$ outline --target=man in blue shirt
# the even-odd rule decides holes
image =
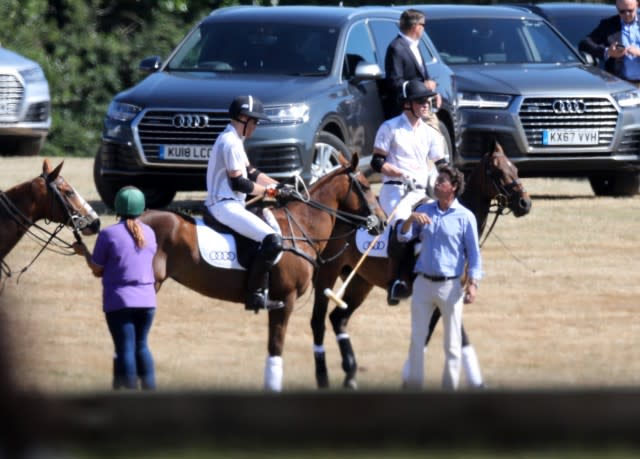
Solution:
[[[579,49],[588,53],[596,58],[605,60],[605,70],[640,87],[640,27],[637,14],[638,6],[638,0],[616,0],[616,7],[618,11],[617,15],[603,19],[593,31],[579,43]]]
[[[424,346],[430,319],[435,308],[439,308],[443,318],[445,362],[442,380],[442,388],[453,390],[458,388],[461,362],[461,329],[463,304],[475,302],[479,280],[482,276],[482,267],[475,216],[456,199],[464,189],[464,174],[449,166],[445,166],[440,169],[434,190],[437,200],[419,206],[402,224],[398,236],[401,241],[408,241],[418,236],[422,244],[414,271],[417,275],[414,283],[411,310],[411,335],[409,351],[407,380],[403,382],[409,388],[422,388],[424,381]],[[461,280],[465,270],[465,264],[468,264],[466,285],[462,285]]]

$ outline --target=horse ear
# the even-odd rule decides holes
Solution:
[[[56,180],[64,163],[64,161],[62,161],[54,170],[47,174],[45,174],[48,183],[52,182],[52,181]],[[50,165],[49,168],[50,170]]]
[[[354,152],[351,159],[351,163],[350,168],[354,171],[356,171],[358,166],[359,160],[359,156],[357,152]]]

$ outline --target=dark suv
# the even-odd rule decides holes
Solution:
[[[379,90],[387,45],[397,35],[400,12],[391,8],[284,6],[280,7],[235,7],[219,9],[197,24],[163,64],[157,56],[143,60],[140,67],[153,73],[136,86],[117,95],[109,107],[105,120],[102,143],[95,159],[94,178],[98,192],[105,203],[112,207],[115,194],[123,184],[133,183],[144,190],[150,208],[168,204],[179,190],[204,190],[207,159],[217,136],[229,121],[227,110],[232,99],[240,94],[252,94],[263,102],[270,120],[260,124],[246,146],[251,162],[261,170],[279,179],[299,174],[310,183],[336,166],[339,151],[349,157],[355,151],[364,157],[360,164],[367,165],[377,129],[384,119]],[[421,46],[433,78],[437,80],[445,103],[438,114],[449,145],[453,126],[451,72],[440,60],[426,36]]]
[[[588,63],[567,40],[539,16],[518,7],[458,5],[413,5],[427,15],[427,31],[443,60],[453,69],[457,92],[458,136],[453,162],[466,169],[478,161],[490,137],[496,136],[522,176],[563,177],[588,177],[596,195],[628,196],[638,192],[640,166],[640,91],[629,83],[619,79]]]

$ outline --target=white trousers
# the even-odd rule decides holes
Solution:
[[[246,210],[244,203],[233,200],[224,200],[216,203],[208,208],[212,215],[220,222],[228,226],[245,237],[260,243],[267,235],[277,232],[256,215]]]
[[[413,209],[414,205],[422,199],[426,197],[425,190],[420,190],[410,191],[405,194],[405,189],[404,185],[398,185],[382,184],[379,195],[379,202],[386,215],[389,216],[395,208],[396,210],[393,216],[387,223],[392,226],[397,220],[406,220],[410,215]]]
[[[422,388],[424,384],[424,345],[431,317],[436,307],[440,309],[444,328],[444,344],[445,361],[442,379],[442,388],[450,390],[456,390],[459,384],[461,363],[461,330],[463,306],[463,289],[459,279],[455,279],[441,282],[433,282],[418,274],[413,286],[413,294],[411,308],[411,334],[408,358],[408,369],[406,382],[407,388]]]

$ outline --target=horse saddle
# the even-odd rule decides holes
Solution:
[[[238,233],[229,227],[221,223],[213,217],[205,206],[201,218],[196,218],[197,241],[201,257],[209,264],[215,267],[226,269],[246,270],[250,266],[258,251],[260,243],[252,240]],[[271,211],[267,208],[257,210],[256,214],[262,218],[280,234],[280,229]]]

